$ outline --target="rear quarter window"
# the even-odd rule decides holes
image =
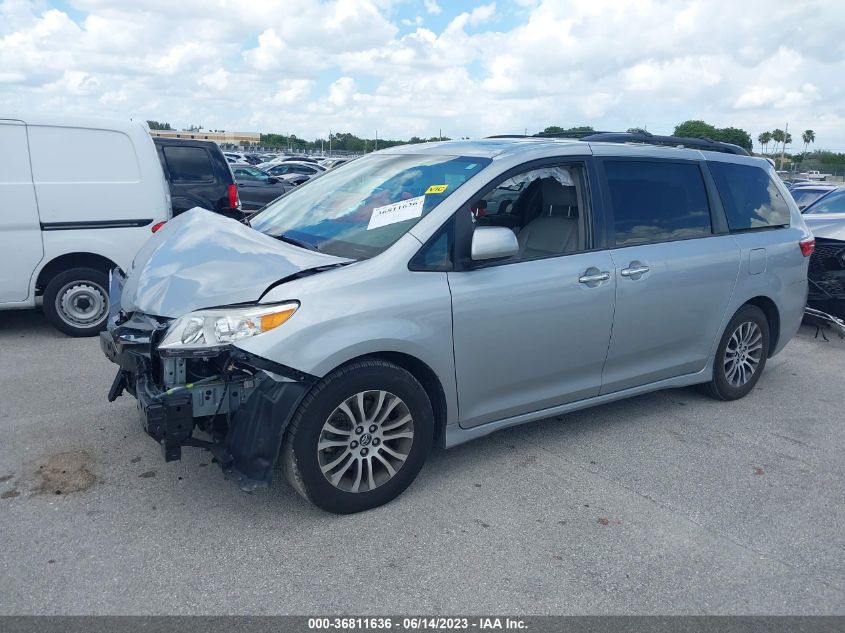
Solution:
[[[733,231],[741,231],[788,226],[790,222],[790,214],[788,205],[781,195],[775,183],[764,169],[755,166],[721,162],[709,162],[708,166],[716,184],[727,218],[729,229]]]
[[[205,149],[197,147],[173,146],[164,146],[163,151],[172,181],[182,183],[211,182],[215,181],[213,166],[209,154]]]

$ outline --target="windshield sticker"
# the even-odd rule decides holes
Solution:
[[[440,194],[444,192],[447,188],[449,184],[444,184],[440,185],[431,185],[423,194]]]
[[[400,222],[421,217],[425,200],[424,195],[387,205],[374,208],[368,225],[367,230],[378,228]]]

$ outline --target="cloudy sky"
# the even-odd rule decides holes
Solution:
[[[454,137],[537,131],[548,125],[587,125],[614,130],[643,125],[655,133],[670,133],[677,122],[698,117],[719,126],[738,126],[756,134],[789,123],[790,131],[816,130],[817,146],[845,152],[845,3],[840,0],[498,0],[489,3],[445,0],[0,0],[0,113],[38,111],[167,121],[179,127],[197,124],[214,129],[292,133],[311,139],[334,130],[393,139],[442,134]]]

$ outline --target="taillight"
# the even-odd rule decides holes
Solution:
[[[240,202],[236,183],[229,184],[228,193],[229,208],[240,208]]]
[[[166,224],[166,221],[160,221],[162,222],[155,223],[151,228],[151,233],[155,233]]]
[[[810,237],[800,240],[799,244],[803,257],[808,257],[814,252],[815,246],[815,241],[814,237]]]

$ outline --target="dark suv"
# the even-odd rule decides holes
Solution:
[[[241,206],[236,183],[227,161],[218,145],[209,141],[153,137],[165,176],[168,182],[172,199],[172,211],[175,216],[194,207],[201,207],[240,220],[244,215]]]

